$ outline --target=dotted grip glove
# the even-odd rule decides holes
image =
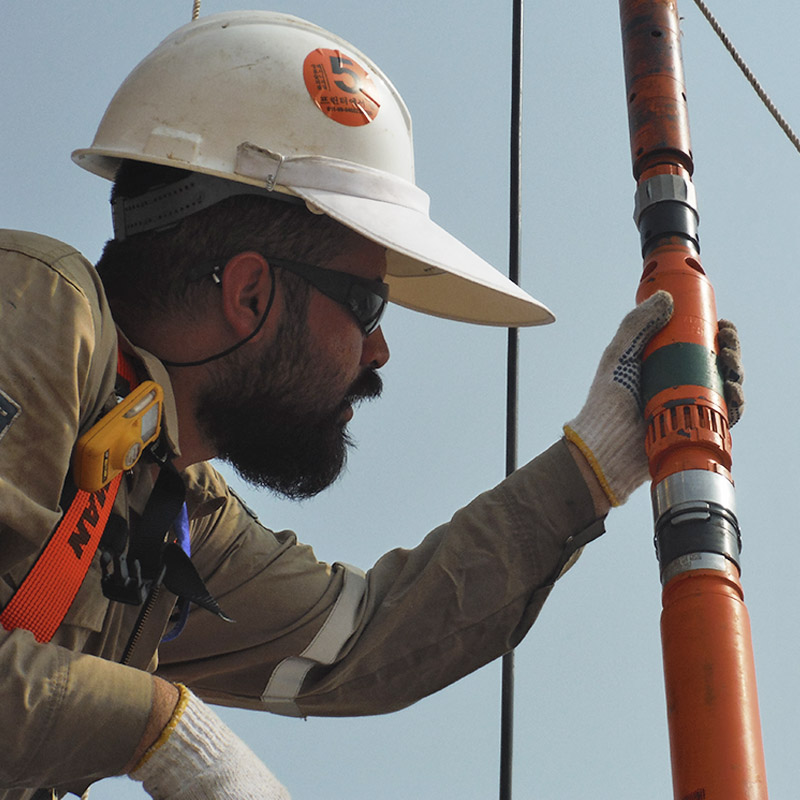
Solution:
[[[564,426],[565,436],[579,448],[589,463],[613,506],[622,505],[636,488],[649,479],[649,470],[644,445],[646,431],[640,387],[641,356],[646,345],[653,335],[665,325],[671,316],[673,308],[671,294],[660,290],[631,311],[623,320],[614,338],[604,352],[585,404],[579,415]],[[730,427],[741,418],[744,408],[742,385],[744,378],[739,337],[735,325],[726,319],[718,322],[719,355],[718,364],[722,377]]]
[[[673,303],[671,295],[665,291],[659,291],[630,311],[623,320],[615,336],[604,352],[585,403],[578,416],[564,425],[565,436],[577,446],[589,463],[613,506],[622,505],[633,491],[650,477],[644,445],[646,432],[640,389],[641,355],[648,342],[668,321],[672,315]]]
[[[143,783],[144,790],[155,800],[290,800],[289,793],[259,759],[220,719],[215,713],[184,686],[179,686],[181,696],[173,715],[159,739],[147,752],[130,777]]]

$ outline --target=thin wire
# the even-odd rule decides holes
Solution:
[[[800,140],[791,127],[779,111],[728,37],[706,4],[703,0],[694,0],[696,4],[720,39],[755,91],[792,144],[800,153]]]
[[[509,220],[509,277],[514,283],[519,284],[520,266],[521,198],[521,134],[522,80],[523,0],[513,0],[512,37],[510,153]],[[502,657],[501,722],[500,775],[499,800],[511,800],[512,790],[514,690],[515,655],[513,650]],[[518,417],[518,329],[510,328],[508,332],[506,429],[506,475],[510,475],[517,467]]]
[[[217,360],[226,356],[237,350],[256,336],[262,328],[267,319],[273,304],[275,297],[276,281],[273,266],[269,265],[271,285],[270,294],[264,311],[261,317],[253,331],[238,341],[233,345],[212,355],[196,360],[185,362],[178,362],[160,358],[161,363],[166,366],[175,368],[180,367],[193,367],[202,366]]]
[[[192,18],[191,16],[192,21],[197,20],[199,17],[200,12],[201,0],[193,0]]]

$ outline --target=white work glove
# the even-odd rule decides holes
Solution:
[[[633,490],[650,478],[644,444],[646,432],[640,389],[641,355],[648,341],[668,322],[673,310],[673,302],[670,294],[662,289],[641,303],[624,318],[615,336],[604,352],[585,403],[578,416],[564,425],[565,437],[577,446],[589,463],[613,506],[623,505]]]
[[[141,781],[146,792],[157,800],[290,800],[289,793],[259,759],[221,720],[215,713],[184,686],[179,686],[181,696],[174,713],[161,736],[130,775],[134,780]]]
[[[660,290],[635,308],[624,318],[613,340],[605,350],[584,406],[579,415],[564,426],[565,436],[579,448],[591,466],[612,505],[622,505],[636,488],[649,479],[649,469],[644,446],[646,432],[640,389],[641,356],[648,341],[671,317],[673,306],[671,294]],[[730,427],[738,422],[744,411],[744,396],[742,386],[744,376],[738,332],[734,323],[723,319],[718,322],[719,366]]]

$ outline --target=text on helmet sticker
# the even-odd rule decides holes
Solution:
[[[320,48],[309,53],[304,62],[303,73],[306,87],[313,101],[326,116],[338,123],[353,127],[365,125],[373,121],[377,115],[380,107],[376,88],[365,69],[353,59],[337,50]]]

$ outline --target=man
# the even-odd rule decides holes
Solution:
[[[629,315],[608,349],[582,413],[568,425],[566,438],[435,530],[414,550],[388,553],[365,575],[350,567],[322,564],[290,533],[265,530],[206,462],[215,456],[229,461],[248,481],[292,497],[312,497],[335,479],[344,464],[354,403],[380,394],[379,370],[390,356],[379,323],[386,299],[438,316],[493,325],[538,325],[553,320],[549,311],[429,220],[426,196],[414,185],[410,119],[400,97],[375,65],[346,42],[301,20],[265,12],[209,16],[176,31],[135,69],[112,100],[91,147],[74,154],[78,164],[113,180],[114,237],[94,270],[69,246],[36,235],[8,232],[0,238],[3,341],[15,343],[0,354],[0,576],[3,749],[0,776],[5,798],[31,797],[39,786],[74,792],[107,775],[128,773],[156,798],[287,797],[286,790],[202,701],[302,716],[378,713],[398,709],[446,685],[514,646],[533,623],[553,584],[584,545],[602,533],[605,514],[647,478],[636,379],[641,349],[671,314],[671,298],[660,292]],[[109,426],[118,407],[145,427],[149,418],[126,400],[151,381],[162,389],[160,434],[143,449],[115,432],[110,448],[125,440],[123,472],[94,488],[84,437]],[[54,630],[44,632],[37,615],[68,582],[60,575],[14,617],[29,578],[47,558],[48,538],[85,484],[92,492],[58,558],[92,562]],[[621,364],[633,383],[613,380]]]

